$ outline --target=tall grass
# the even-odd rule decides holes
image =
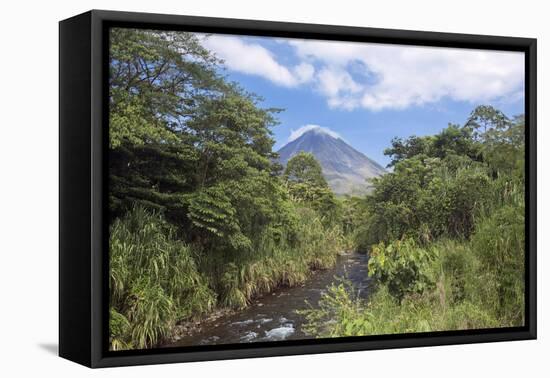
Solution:
[[[289,287],[298,285],[306,281],[313,271],[328,268],[335,264],[337,254],[342,250],[344,238],[340,227],[336,226],[327,228],[317,214],[309,209],[301,208],[298,222],[290,232],[276,228],[268,227],[257,237],[251,250],[242,252],[238,254],[228,253],[209,254],[202,257],[200,268],[212,281],[213,286],[218,293],[221,305],[237,309],[246,307],[254,297],[270,292],[275,288],[284,286]]]
[[[122,219],[118,219],[113,222],[110,229],[110,322],[111,326],[110,343],[112,349],[143,348],[151,347],[168,335],[172,327],[178,319],[199,315],[212,309],[216,301],[214,293],[209,288],[203,276],[198,272],[191,248],[175,238],[174,231],[159,215],[150,213],[142,208],[137,207]]]
[[[216,306],[238,309],[246,307],[253,298],[283,286],[291,287],[302,283],[316,270],[331,267],[342,247],[344,238],[340,227],[326,227],[317,213],[308,209],[299,209],[299,216],[292,230],[286,231],[273,227],[268,227],[255,239],[253,248],[236,253],[230,250],[208,251],[199,251],[177,239],[175,231],[160,215],[152,213],[137,206],[124,217],[113,222],[110,229],[110,305],[110,344],[112,350],[153,347],[168,336],[177,321],[201,316],[213,310]]]
[[[480,278],[485,284],[483,290],[484,295],[483,302],[492,309],[505,326],[520,326],[524,325],[525,257],[525,229],[524,210],[523,206],[515,207],[506,205],[496,211],[477,226],[477,230],[471,241],[471,247],[480,261],[481,268],[479,272]]]
[[[411,291],[403,297],[395,294],[392,284],[401,283],[400,274],[392,276],[400,282],[380,280],[377,288],[368,301],[357,298],[352,285],[345,282],[329,287],[327,292],[321,299],[317,307],[300,311],[307,319],[305,331],[317,337],[332,337],[473,329],[520,326],[524,324],[524,234],[524,211],[520,202],[517,206],[505,205],[494,211],[491,215],[478,219],[473,236],[470,240],[439,240],[429,246],[435,251],[430,255],[437,257],[429,264],[417,265],[421,270],[418,276],[435,277],[435,285],[426,287],[421,291]],[[408,251],[412,259],[417,255]]]
[[[380,286],[368,302],[356,297],[351,285],[342,283],[330,286],[319,303],[319,308],[299,311],[306,317],[307,322],[304,330],[309,334],[318,337],[336,337],[410,333],[479,328],[486,328],[498,326],[498,321],[488,312],[469,302],[462,302],[455,304],[448,304],[444,302],[440,292],[434,291],[408,296],[401,302],[391,295],[386,285]]]

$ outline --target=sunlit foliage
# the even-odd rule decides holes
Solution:
[[[510,119],[501,112],[489,106],[480,106],[474,110],[464,126],[450,125],[438,135],[394,140],[386,152],[392,159],[393,171],[374,181],[374,192],[362,199],[346,200],[345,230],[352,230],[357,248],[370,254],[369,271],[375,290],[367,301],[356,298],[353,287],[348,283],[332,286],[317,306],[302,311],[308,321],[306,328],[309,333],[319,337],[360,335],[519,326],[524,325],[525,249],[524,119],[520,116]]]

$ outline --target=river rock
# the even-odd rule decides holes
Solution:
[[[249,342],[256,338],[257,338],[258,334],[255,332],[251,331],[249,332],[240,338],[240,340],[245,342]]]
[[[266,338],[269,340],[284,340],[287,338],[295,332],[295,330],[292,325],[288,325],[286,324],[282,327],[280,327],[272,329],[268,331],[266,331]]]

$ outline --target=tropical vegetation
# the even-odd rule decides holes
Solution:
[[[153,347],[164,341],[177,321],[201,316],[218,307],[239,309],[247,306],[254,297],[280,286],[292,286],[304,282],[313,271],[332,266],[344,240],[342,229],[337,220],[338,203],[323,178],[319,164],[310,156],[303,154],[290,161],[284,173],[272,150],[274,142],[271,132],[278,109],[263,109],[258,104],[258,98],[229,82],[217,72],[221,62],[201,45],[197,37],[190,33],[152,31],[115,28],[111,30],[110,72],[109,189],[110,225],[110,345],[112,350]]]
[[[372,293],[367,300],[358,298],[350,284],[345,281],[332,285],[317,307],[301,311],[308,320],[307,333],[320,337],[331,337],[520,326],[524,325],[525,239],[524,117],[511,119],[489,105],[475,108],[465,125],[450,125],[437,135],[425,137],[396,138],[385,152],[392,160],[393,171],[375,180],[373,193],[362,198],[348,199],[346,226],[353,233],[356,248],[369,254],[368,272],[373,284]]]
[[[306,330],[311,336],[322,337],[516,326],[524,323],[524,186],[524,118],[510,118],[490,106],[478,106],[464,125],[450,125],[437,135],[394,139],[385,153],[391,158],[391,171],[370,183],[373,189],[368,195],[341,198],[334,195],[322,174],[322,168],[311,154],[299,153],[283,167],[277,162],[272,131],[281,109],[262,109],[260,98],[223,77],[223,62],[202,46],[197,36],[191,33],[114,28],[110,30],[109,91],[109,157],[110,348],[114,350],[156,347],[168,338],[177,322],[199,318],[221,308],[238,310],[247,307],[254,298],[280,288],[303,284],[315,271],[332,267],[341,252],[353,250],[369,254],[368,273],[373,283],[368,301],[358,297],[352,285],[344,280],[328,289],[318,305],[300,310],[307,320]]]

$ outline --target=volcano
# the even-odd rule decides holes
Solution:
[[[313,154],[322,167],[324,177],[336,195],[359,195],[367,193],[371,187],[368,180],[383,175],[386,171],[381,165],[355,149],[335,134],[320,127],[313,127],[281,148],[278,152],[279,156],[279,162],[284,166],[293,156],[302,151]]]

